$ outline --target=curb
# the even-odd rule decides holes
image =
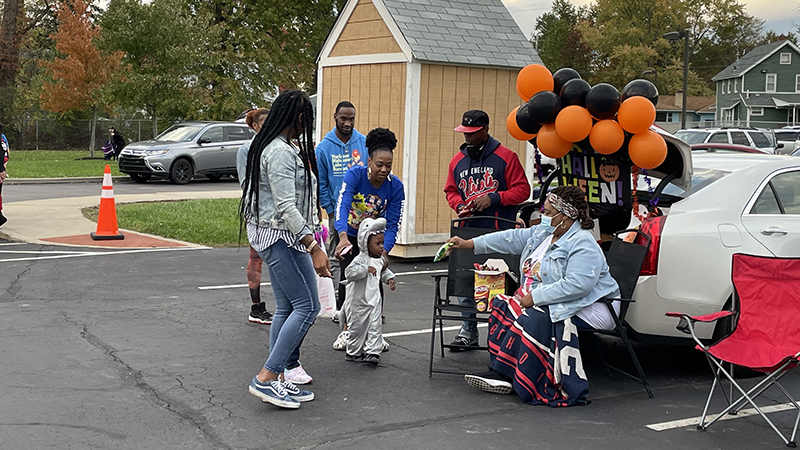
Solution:
[[[75,183],[89,183],[102,182],[103,176],[97,177],[84,177],[62,178],[20,178],[16,179],[8,178],[2,183],[9,185],[42,184],[51,184],[66,183],[70,184]],[[127,176],[112,176],[112,181],[117,182],[131,179]]]

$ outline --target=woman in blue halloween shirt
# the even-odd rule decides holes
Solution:
[[[399,225],[401,221],[405,197],[403,185],[399,178],[391,174],[393,158],[393,151],[397,144],[397,139],[391,130],[384,128],[376,128],[369,132],[366,138],[368,157],[366,166],[354,166],[345,174],[337,203],[336,216],[336,228],[339,232],[340,241],[335,251],[335,256],[340,259],[340,279],[344,281],[345,269],[359,252],[357,237],[359,225],[366,218],[384,217],[387,222],[384,245],[384,255],[388,255],[395,243]],[[344,283],[340,283],[337,305],[337,310],[341,310],[345,297]],[[342,252],[350,247],[348,251]]]

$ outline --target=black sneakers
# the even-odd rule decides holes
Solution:
[[[364,362],[365,362],[374,366],[378,366],[380,363],[380,356],[376,354],[367,354],[364,358]]]
[[[7,218],[4,217],[1,211],[0,214],[0,226],[7,222]]]
[[[468,350],[473,350],[479,347],[478,337],[471,339],[461,336],[456,336],[452,343],[451,342],[449,349],[454,352],[458,352]]]
[[[251,305],[251,311],[248,318],[249,322],[261,324],[271,324],[273,315],[268,311],[266,310],[266,306],[264,302],[256,304]]]

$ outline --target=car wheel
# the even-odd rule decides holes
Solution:
[[[221,174],[207,174],[206,176],[210,181],[214,181],[215,182],[220,180],[221,179],[223,175]]]
[[[137,183],[145,183],[151,178],[151,174],[138,174],[132,173],[128,175],[131,179],[131,180]]]
[[[193,168],[191,162],[185,158],[181,158],[174,162],[170,170],[169,178],[172,183],[180,185],[186,184],[193,178]]]

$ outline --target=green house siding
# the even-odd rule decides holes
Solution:
[[[785,46],[763,61],[751,70],[745,75],[745,89],[756,92],[765,92],[766,86],[766,78],[767,74],[777,74],[777,92],[790,93],[795,93],[796,74],[800,74],[800,55],[789,46]],[[791,53],[791,64],[780,64],[780,53]],[[762,73],[763,69],[767,73]]]

